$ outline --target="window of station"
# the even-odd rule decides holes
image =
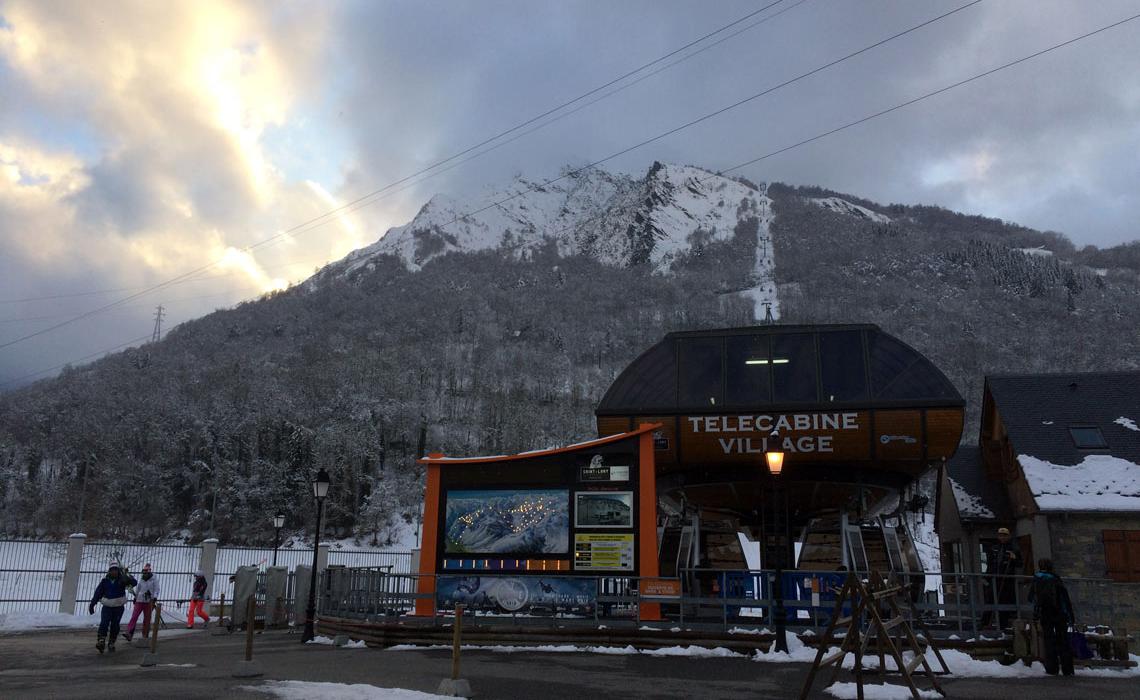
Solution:
[[[844,331],[831,333],[820,333],[819,338],[820,365],[823,401],[852,401],[867,399],[867,387],[862,337],[862,331]]]
[[[726,363],[725,400],[728,405],[767,403],[771,402],[771,360],[768,335],[743,335],[726,337]]]
[[[1077,448],[1084,449],[1093,449],[1106,448],[1107,444],[1099,428],[1095,426],[1086,426],[1082,427],[1070,427],[1069,431]]]
[[[773,384],[773,399],[774,403],[791,402],[805,402],[818,400],[817,381],[817,361],[814,334],[778,334],[772,337],[771,365]]]
[[[723,338],[684,338],[679,341],[679,373],[678,402],[680,406],[691,407],[718,406],[723,404]]]

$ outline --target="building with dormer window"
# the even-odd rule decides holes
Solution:
[[[962,448],[945,466],[940,481],[936,526],[941,540],[944,571],[979,573],[986,571],[985,552],[1000,527],[1008,527],[1024,555],[1025,574],[1031,574],[1037,558],[1051,557],[1062,576],[1078,579],[1107,579],[1113,582],[1107,594],[1128,617],[1131,629],[1140,619],[1140,371],[990,376],[986,378],[977,448]]]

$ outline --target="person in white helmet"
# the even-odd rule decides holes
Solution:
[[[148,636],[152,610],[159,597],[160,589],[158,579],[154,576],[151,565],[148,563],[143,566],[139,583],[134,588],[134,605],[131,617],[124,638],[129,642],[133,637],[138,619],[142,614],[143,618],[142,634],[144,638]]]

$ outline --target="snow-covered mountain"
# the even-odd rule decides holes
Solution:
[[[384,540],[396,528],[415,528],[420,511],[423,473],[415,459],[427,448],[458,456],[514,453],[575,442],[596,436],[593,408],[620,371],[669,331],[746,326],[764,319],[765,302],[785,324],[873,322],[917,348],[943,370],[969,401],[967,424],[976,424],[985,373],[1135,369],[1140,350],[1140,243],[1078,250],[1063,236],[935,207],[882,204],[818,187],[752,184],[693,167],[656,164],[640,177],[585,170],[541,186],[521,178],[481,199],[463,202],[435,196],[412,221],[321,271],[304,285],[181,324],[159,342],[127,350],[0,397],[0,532],[23,537],[64,536],[69,532],[151,541],[178,533],[233,542],[273,542],[263,514],[282,509],[291,522],[306,522],[312,501],[301,481],[321,466],[333,474],[328,509],[329,535]],[[538,507],[533,493],[519,499],[476,496],[461,508],[448,507],[448,534],[457,547],[487,552],[539,546],[566,551],[566,498]]]
[[[764,319],[767,308],[778,318],[771,235],[772,203],[766,188],[695,167],[655,163],[642,179],[595,169],[567,170],[555,181],[541,183],[518,177],[505,189],[493,190],[477,200],[459,201],[443,195],[434,196],[408,224],[390,229],[376,243],[356,251],[320,273],[344,276],[372,268],[378,255],[395,255],[413,272],[440,255],[500,249],[522,261],[528,259],[538,248],[553,245],[560,255],[586,255],[610,266],[629,267],[648,264],[657,272],[668,275],[682,259],[710,242],[727,241],[744,232],[754,238],[754,260],[748,285],[737,291],[753,301],[758,319]]]

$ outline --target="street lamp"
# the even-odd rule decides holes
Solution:
[[[315,637],[314,624],[316,609],[316,594],[319,541],[321,534],[321,520],[324,500],[327,495],[330,483],[330,479],[326,470],[322,468],[318,472],[311,485],[313,494],[317,502],[316,529],[314,539],[313,558],[304,631],[302,637],[302,643],[308,642]]]
[[[774,561],[776,570],[773,591],[775,602],[773,613],[776,628],[775,651],[788,653],[786,630],[786,615],[782,586],[784,557],[786,546],[780,533],[776,532],[776,526],[779,521],[778,515],[783,515],[786,524],[786,513],[781,512],[778,493],[779,478],[783,468],[784,453],[778,449],[765,450],[765,458],[771,478],[773,535],[776,543]]]
[[[272,566],[277,567],[277,557],[280,540],[280,533],[285,521],[285,514],[279,510],[273,517],[273,524],[275,528],[275,541],[273,555],[273,561]]]

